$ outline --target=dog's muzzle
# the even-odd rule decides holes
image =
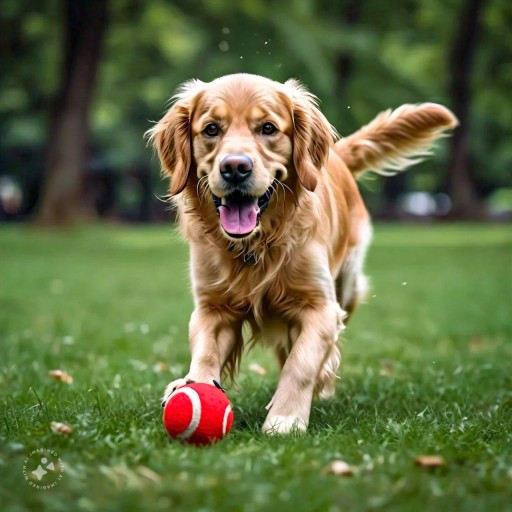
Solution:
[[[251,234],[258,225],[262,215],[268,207],[274,190],[274,184],[272,184],[262,196],[258,197],[249,196],[238,191],[233,192],[225,197],[220,198],[212,194],[214,203],[216,207],[220,222],[225,232],[230,236],[234,238],[242,238]]]

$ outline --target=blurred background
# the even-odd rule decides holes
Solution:
[[[409,102],[435,101],[449,106],[462,122],[452,138],[442,141],[432,158],[410,172],[390,179],[368,177],[359,184],[373,215],[381,219],[510,219],[512,210],[512,6],[510,0],[289,0],[237,0],[49,0],[42,2],[3,0],[0,12],[0,46],[2,69],[0,76],[0,222],[29,221],[42,225],[63,225],[86,221],[158,222],[169,219],[168,205],[159,198],[165,195],[167,184],[160,178],[158,161],[143,139],[144,132],[164,114],[166,102],[180,83],[193,77],[206,81],[234,72],[258,73],[279,81],[297,77],[320,98],[323,111],[342,136],[347,135],[385,109]]]

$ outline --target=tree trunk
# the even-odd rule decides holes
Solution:
[[[344,52],[339,54],[336,61],[336,85],[335,83],[337,97],[340,99],[340,105],[347,101],[347,86],[353,70],[353,57],[351,53]],[[341,15],[343,23],[348,26],[358,25],[360,18],[363,0],[350,0],[341,7]]]
[[[94,85],[107,18],[107,0],[62,0],[64,24],[64,60],[60,90],[56,97],[51,120],[47,145],[43,189],[39,212],[36,219],[37,223],[45,225],[70,224],[93,216],[93,208],[87,208],[83,201],[83,179],[87,164],[88,117]]]
[[[480,27],[480,17],[486,0],[466,0],[461,13],[457,21],[458,29],[453,42],[449,58],[449,70],[451,74],[450,85],[450,92],[453,110],[460,122],[460,126],[455,132],[451,140],[451,154],[449,172],[449,184],[448,188],[452,203],[451,218],[479,218],[483,216],[483,206],[478,197],[472,177],[468,143],[470,128],[471,91],[470,87],[471,73]]]

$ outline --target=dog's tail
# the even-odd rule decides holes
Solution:
[[[436,139],[446,136],[445,131],[458,126],[458,120],[450,110],[438,104],[432,103],[424,103],[419,105],[406,104],[393,111],[390,109],[381,113],[368,124],[349,136],[340,139],[335,145],[335,151],[343,160],[353,174],[358,176],[367,171],[371,171],[382,174],[393,174],[419,162],[425,157],[429,155],[432,144]]]

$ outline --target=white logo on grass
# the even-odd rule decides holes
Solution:
[[[58,482],[62,479],[64,470],[62,460],[54,450],[42,448],[39,448],[29,453],[23,464],[23,474],[25,479],[32,488],[43,490],[50,489],[56,486]]]

